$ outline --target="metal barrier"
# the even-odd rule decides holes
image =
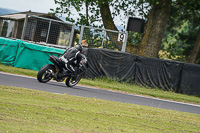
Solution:
[[[47,18],[39,17],[37,16],[27,15],[25,19],[24,26],[21,39],[25,40],[42,43],[45,44],[53,44],[59,46],[67,47],[71,47],[73,42],[74,35],[75,25],[68,23],[55,20]],[[123,32],[105,29],[103,29],[87,26],[83,26],[82,25],[80,35],[79,42],[80,44],[82,40],[86,40],[89,48],[104,48],[112,50],[120,51],[124,51],[126,50],[126,46],[128,34],[128,32]]]
[[[86,40],[89,48],[105,48],[113,50],[121,51],[125,51],[126,47],[127,40],[128,34],[128,32],[121,32],[112,30],[96,28],[95,27],[85,26],[82,25],[81,30],[79,41],[80,44],[82,40]]]
[[[22,39],[24,40],[28,40],[30,41],[56,45],[67,46],[71,47],[72,45],[73,38],[74,34],[75,25],[68,23],[51,19],[40,17],[29,15],[27,15],[25,19],[24,26],[22,34]]]

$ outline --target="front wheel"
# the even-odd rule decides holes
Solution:
[[[46,64],[48,65],[43,66],[39,71],[37,75],[37,80],[40,82],[45,83],[51,80],[52,78],[52,73],[55,72],[55,68],[54,65],[50,64]]]
[[[66,82],[65,80],[65,84],[69,87],[75,86],[80,80],[81,80],[82,76],[81,74],[77,74],[77,75],[67,77]]]

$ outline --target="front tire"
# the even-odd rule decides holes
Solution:
[[[68,76],[65,82],[65,84],[69,87],[75,86],[77,84],[79,84],[77,83],[81,80],[82,76],[81,74],[79,74],[72,76]]]
[[[42,83],[45,83],[51,80],[52,78],[52,73],[55,72],[55,68],[54,65],[50,64],[46,64],[48,65],[43,66],[39,71],[37,75],[37,80]]]

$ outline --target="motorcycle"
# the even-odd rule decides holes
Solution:
[[[63,82],[65,79],[65,84],[69,87],[75,86],[81,79],[83,74],[86,70],[88,66],[88,62],[86,57],[83,54],[84,58],[80,61],[79,67],[80,66],[78,69],[78,73],[75,73],[77,74],[68,71],[64,73],[63,72],[63,68],[65,68],[65,66],[64,62],[60,60],[57,56],[50,56],[49,59],[53,64],[48,64],[42,67],[39,71],[37,75],[37,80],[42,83],[45,83],[51,80],[52,79],[57,81],[58,82]],[[77,66],[76,61],[73,64],[74,67]]]

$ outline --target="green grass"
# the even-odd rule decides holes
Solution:
[[[81,79],[81,82],[80,80],[79,84],[84,85],[106,89],[121,92],[134,94],[147,96],[152,97],[160,98],[164,99],[177,101],[182,102],[192,103],[196,104],[200,104],[200,98],[198,97],[180,94],[169,91],[165,91],[158,89],[151,89],[136,85],[132,85],[127,83],[121,83],[104,78],[100,78],[102,79],[95,79],[91,80],[87,79]],[[29,76],[36,77],[37,73],[37,71],[30,70],[19,68],[12,67],[10,66],[6,66],[2,64],[0,64],[0,71],[12,73],[21,75],[25,75]]]
[[[80,132],[89,133],[98,133],[102,132],[107,133],[115,133],[122,132],[127,133],[131,132],[152,133],[167,133],[192,132],[196,133],[200,131],[200,115],[156,108],[130,104],[109,101],[92,98],[75,97],[75,96],[55,94],[23,88],[13,87],[4,86],[0,85],[0,133],[12,132],[17,133],[40,133],[44,132],[53,133],[57,132],[64,133],[62,132],[69,133],[73,132],[82,133]]]
[[[37,71],[25,69],[12,67],[13,66],[8,66],[1,64],[0,65],[0,71],[5,72],[16,74],[29,76],[34,77],[38,76],[37,75]]]

